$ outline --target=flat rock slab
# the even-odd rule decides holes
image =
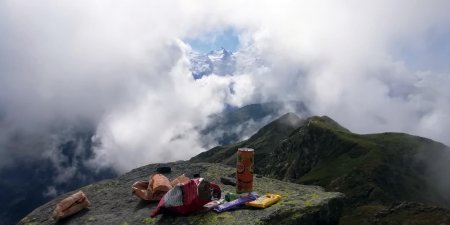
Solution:
[[[295,184],[259,176],[254,178],[254,190],[260,194],[269,193],[279,194],[283,197],[280,202],[265,209],[253,209],[244,207],[230,211],[219,213],[212,211],[192,214],[187,216],[178,216],[171,214],[164,214],[154,218],[148,217],[155,208],[158,202],[149,202],[143,201],[131,194],[131,186],[135,181],[148,179],[148,176],[154,173],[159,166],[171,166],[172,172],[166,175],[170,180],[182,174],[190,177],[194,174],[199,174],[210,181],[214,181],[221,187],[222,191],[236,191],[234,186],[220,184],[220,177],[226,177],[235,172],[235,168],[220,164],[177,162],[164,164],[153,164],[135,169],[115,179],[103,181],[80,188],[88,197],[92,205],[79,213],[58,222],[51,219],[51,214],[57,203],[74,192],[64,194],[36,209],[20,221],[19,225],[50,224],[115,224],[119,225],[150,224],[336,224],[341,214],[343,203],[343,194],[334,192],[326,192],[320,187]]]

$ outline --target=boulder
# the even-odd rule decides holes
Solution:
[[[254,177],[254,190],[260,194],[269,193],[279,194],[283,197],[280,202],[265,209],[240,208],[232,211],[217,213],[212,211],[195,213],[187,216],[179,216],[166,214],[150,219],[150,214],[155,208],[158,202],[149,202],[141,200],[131,194],[131,185],[136,181],[145,179],[157,169],[162,164],[153,164],[135,169],[115,179],[106,180],[80,188],[89,198],[91,202],[91,207],[58,222],[58,224],[156,224],[337,224],[340,217],[343,205],[343,194],[335,192],[325,192],[323,188],[316,186],[309,186],[285,182],[279,180],[263,177]],[[220,164],[204,163],[176,162],[163,165],[171,167],[172,172],[166,175],[170,180],[182,174],[189,174],[193,171],[200,173],[203,177],[220,185],[223,192],[234,191],[234,186],[220,184],[220,178],[235,172],[235,168]],[[51,218],[52,212],[58,202],[74,192],[70,192],[60,196],[36,209],[20,221],[18,225],[44,224],[56,224]]]

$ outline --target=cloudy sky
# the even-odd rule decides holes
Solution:
[[[53,1],[49,0],[37,1],[0,0],[0,124],[0,166],[5,166],[14,159],[21,159],[52,155],[52,144],[61,132],[86,124],[95,130],[96,158],[89,162],[96,166],[113,166],[121,172],[149,163],[187,159],[203,150],[198,130],[208,123],[208,116],[222,111],[226,104],[236,106],[276,100],[302,100],[314,114],[329,116],[354,132],[363,133],[389,131],[406,132],[435,139],[449,145],[450,121],[450,65],[448,61],[450,54],[450,2],[445,0],[315,1],[230,1],[147,1]],[[240,54],[235,75],[221,76],[211,75],[194,80],[189,69],[189,51],[205,52],[222,46]],[[16,140],[28,140],[20,144]]]

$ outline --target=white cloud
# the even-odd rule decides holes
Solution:
[[[45,197],[49,197],[52,198],[56,197],[58,193],[55,187],[53,186],[48,186],[47,189],[41,194]]]
[[[430,137],[449,144],[445,136],[450,130],[450,92],[447,88],[449,72],[419,71],[393,52],[398,44],[407,47],[426,40],[428,31],[450,27],[449,1],[370,1],[172,1],[77,1],[63,2],[50,0],[37,2],[15,1],[1,1],[0,9],[0,120],[7,130],[1,131],[0,144],[4,145],[9,141],[8,137],[17,130],[38,134],[54,129],[54,124],[74,124],[80,119],[89,121],[97,126],[96,140],[102,144],[96,147],[97,159],[91,162],[96,165],[111,164],[121,172],[147,163],[185,159],[203,150],[197,130],[207,123],[208,116],[221,111],[225,103],[240,106],[250,103],[274,100],[303,100],[315,114],[327,114],[355,132],[402,131]],[[242,49],[238,58],[236,76],[209,76],[195,81],[190,74],[186,52],[190,49],[181,40],[231,28],[238,32]],[[28,154],[40,153],[43,149],[36,149]],[[12,154],[1,150],[1,156]]]

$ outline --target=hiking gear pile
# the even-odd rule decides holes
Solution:
[[[215,199],[219,199],[221,196],[221,191],[218,185],[212,182],[209,182],[202,178],[196,178],[184,183],[180,183],[175,186],[168,192],[164,196],[160,201],[156,209],[152,212],[151,217],[157,216],[163,210],[177,214],[184,215],[203,209],[203,206],[208,203]]]
[[[223,199],[220,187],[215,182],[210,182],[196,174],[192,180],[183,174],[170,181],[166,176],[158,172],[171,172],[171,167],[161,167],[156,173],[149,176],[148,180],[141,180],[136,182],[131,186],[133,194],[145,201],[159,201],[155,210],[151,213],[151,217],[155,217],[164,212],[168,212],[180,215],[186,215],[195,212],[207,211],[212,210],[216,212],[221,212],[240,207],[245,207],[266,208],[280,200],[282,196],[268,193],[260,197],[256,192],[238,194],[230,192],[226,192]],[[56,220],[70,216],[89,206],[90,202],[86,196],[82,191],[78,192],[66,198],[57,204],[52,216]],[[224,184],[234,186],[237,184],[232,180],[227,178],[221,177],[220,181]]]

